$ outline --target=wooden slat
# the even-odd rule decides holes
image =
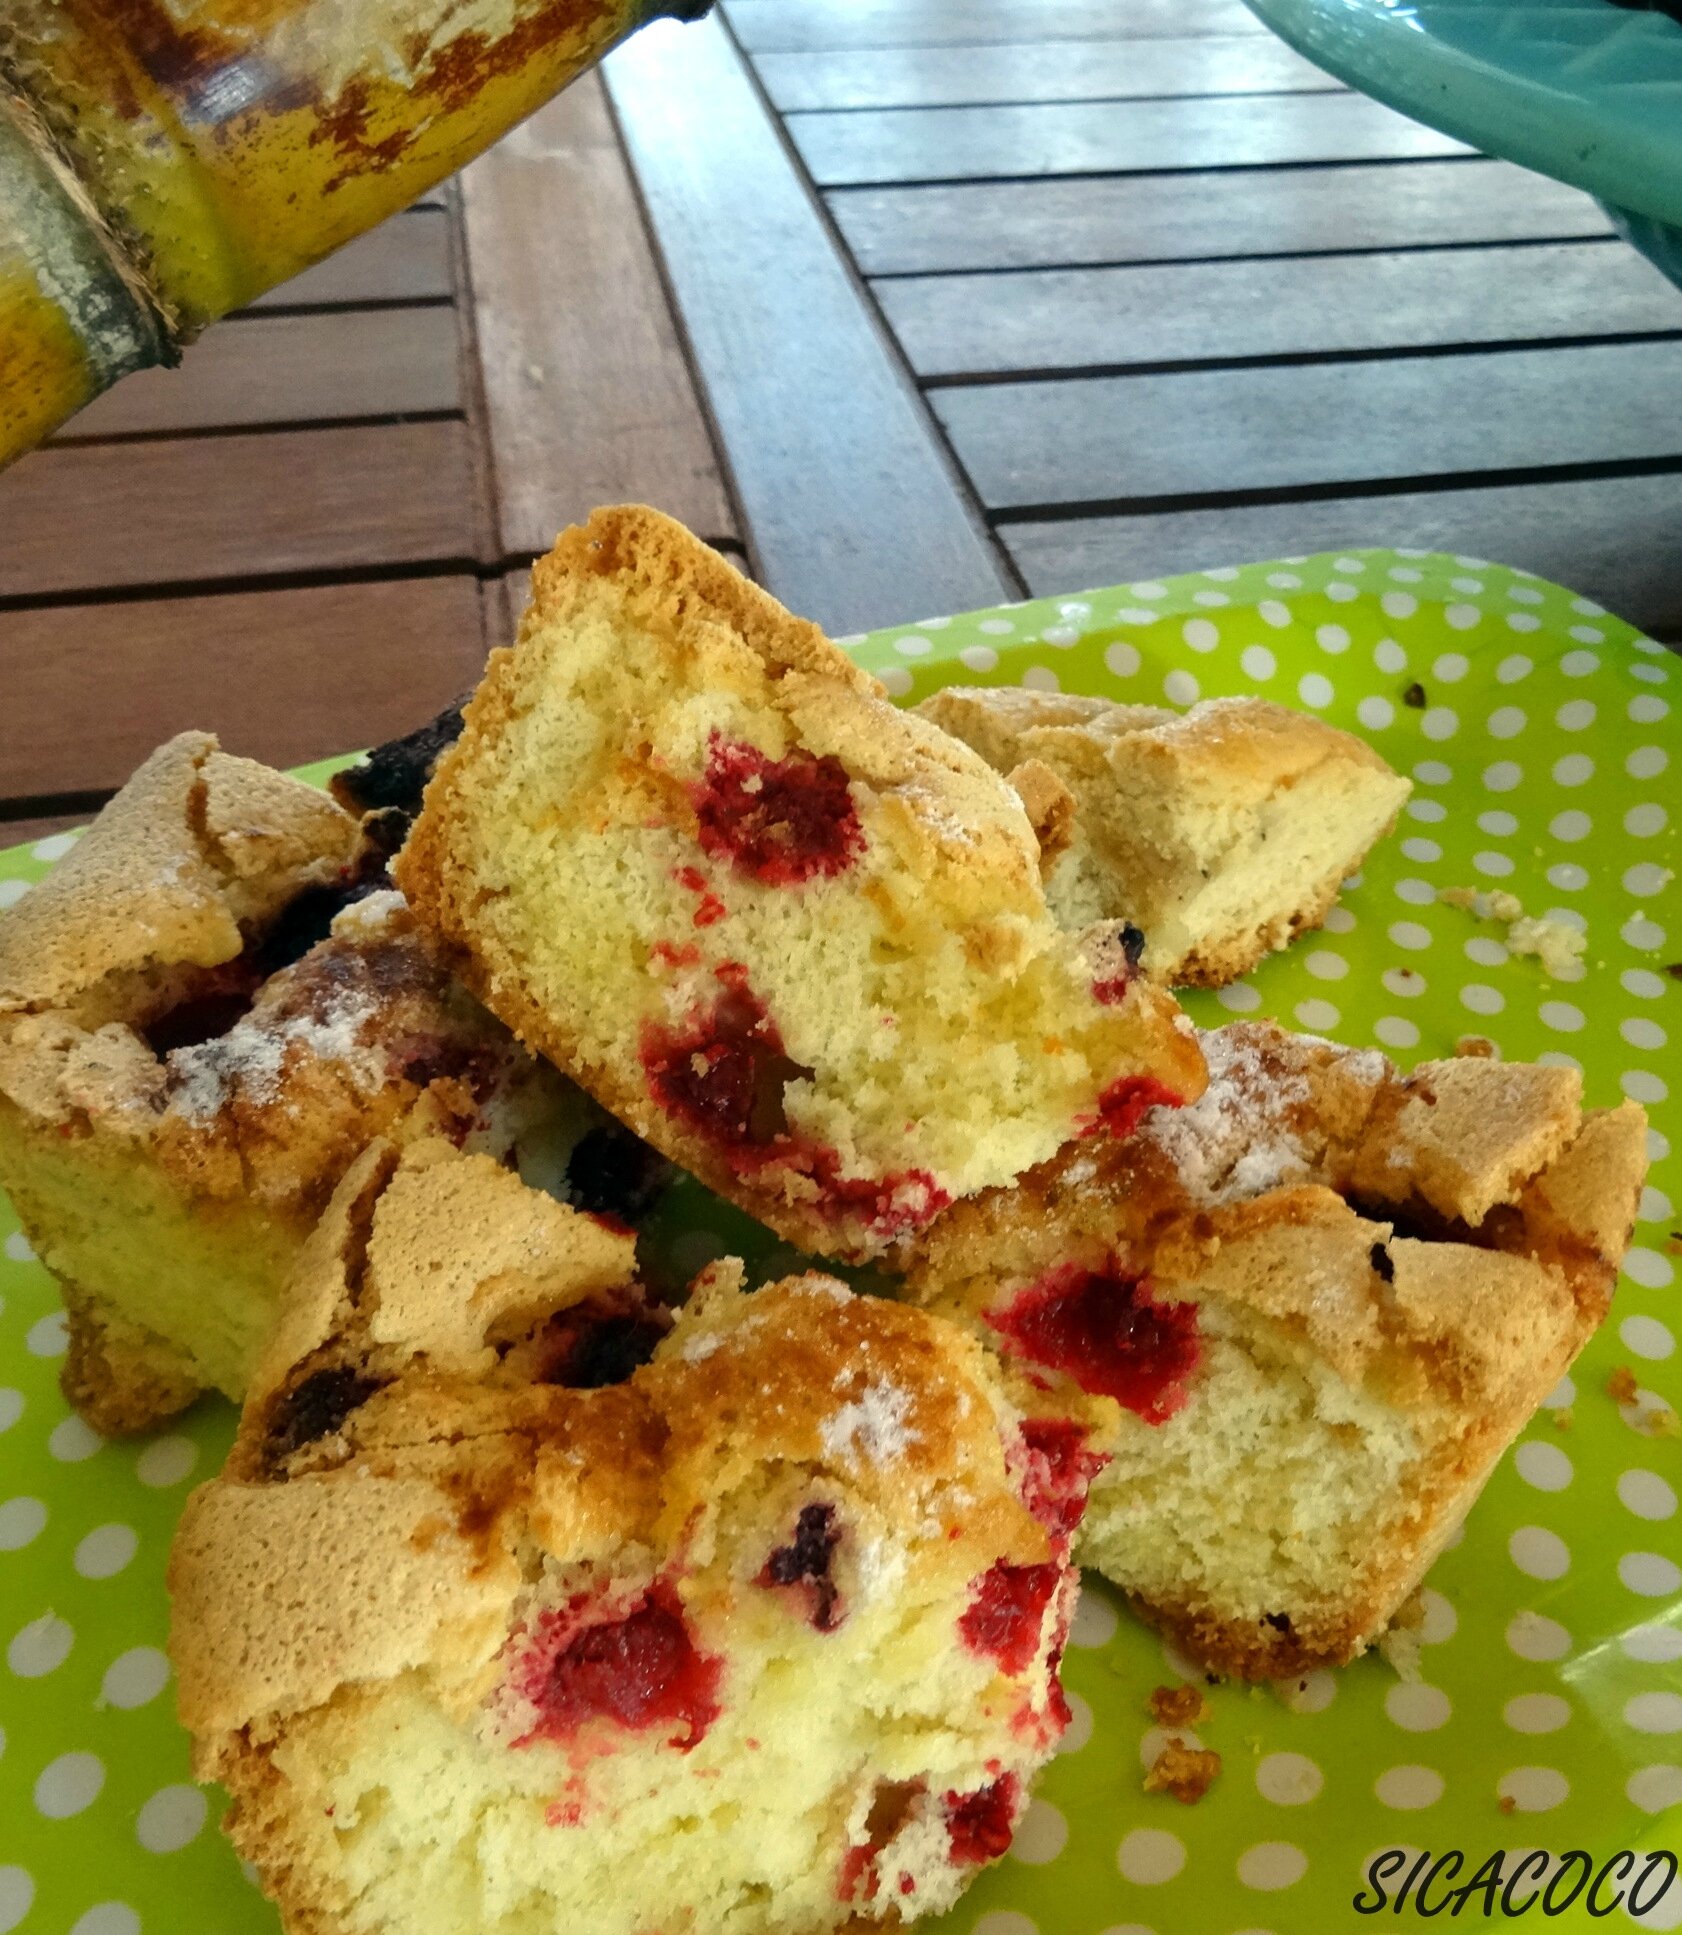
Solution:
[[[448,298],[452,292],[447,213],[443,209],[417,208],[389,219],[312,268],[273,289],[251,306],[258,309],[306,306],[352,306],[369,303],[407,302]]]
[[[1062,0],[1051,6],[1045,0],[729,0],[727,11],[732,31],[751,53],[1125,38],[1129,40],[1258,34],[1266,30],[1239,0]]]
[[[120,435],[452,411],[461,407],[457,333],[453,311],[442,306],[410,309],[241,319],[215,327],[187,351],[179,370],[152,370],[130,376],[71,420],[59,443]]]
[[[1337,82],[1273,37],[1248,34],[1226,38],[1065,41],[1019,45],[904,47],[849,52],[761,54],[754,61],[759,78],[779,110],[853,109],[1336,90]]]
[[[1682,293],[1645,259],[1618,241],[1551,246],[1391,253],[1096,270],[1015,272],[893,280],[876,291],[909,359],[921,376],[1191,362],[1378,349],[1682,331]]]
[[[26,457],[0,476],[0,597],[467,558],[478,550],[476,500],[464,425],[453,420],[44,450]]]
[[[1003,525],[1000,531],[1036,595],[1263,558],[1363,545],[1415,547],[1499,559],[1575,587],[1652,632],[1682,635],[1682,548],[1678,542],[1682,474],[1668,474],[1258,505],[1133,517]]]
[[[1007,383],[936,390],[932,399],[985,503],[994,508],[1169,499],[1181,496],[1382,479],[1413,480],[1473,473],[1682,456],[1682,417],[1663,403],[1682,389],[1682,343],[1664,342],[1113,378]]]
[[[464,220],[504,555],[547,550],[559,528],[604,503],[632,500],[654,503],[707,537],[734,535],[734,519],[598,75],[587,75],[477,161],[462,177]]]
[[[1322,93],[1268,97],[1262,112],[1230,99],[1186,99],[938,109],[891,109],[789,116],[786,126],[814,179],[823,187],[899,182],[937,182],[1139,171],[1249,167],[1339,161],[1393,160],[1467,153],[1463,145],[1360,94]]]
[[[0,850],[27,845],[51,835],[85,825],[92,816],[91,810],[72,813],[12,820],[0,819]]]
[[[951,474],[934,428],[842,261],[722,26],[715,19],[693,27],[657,26],[638,34],[606,64],[608,81],[730,470],[757,569],[765,583],[790,606],[840,632],[1013,596],[1015,588]]]
[[[1443,160],[1418,163],[1108,178],[1080,178],[835,191],[827,203],[862,270],[869,275],[1155,261],[1601,236],[1612,226],[1587,194],[1503,162]]]
[[[463,575],[19,611],[1,618],[7,645],[7,731],[0,754],[0,796],[55,794],[118,785],[157,743],[188,726],[216,731],[226,748],[285,767],[409,730],[474,684],[484,653],[477,580]]]

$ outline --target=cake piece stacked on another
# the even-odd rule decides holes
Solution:
[[[641,1300],[629,1241],[527,1189],[493,1163],[434,1142],[373,1151],[349,1174],[314,1237],[248,1404],[227,1472],[191,1499],[172,1559],[172,1651],[199,1773],[231,1789],[230,1835],[280,1904],[290,1935],[526,1935],[531,1929],[777,1935],[939,1913],[1009,1841],[1032,1777],[1067,1719],[1055,1672],[1076,1585],[1066,1551],[1094,1460],[1062,1419],[1026,1419],[1006,1397],[996,1361],[956,1324],[807,1275],[741,1295],[735,1265],[716,1265],[675,1320]]]
[[[532,1059],[446,972],[385,878],[382,846],[323,794],[255,763],[222,754],[208,735],[184,733],[151,756],[54,872],[0,918],[0,1173],[31,1242],[62,1287],[70,1321],[65,1393],[88,1421],[106,1433],[150,1428],[209,1387],[240,1397],[302,1240],[355,1155],[424,1102],[428,1119],[479,1145],[559,1166],[582,1134],[606,1129],[583,1095]]]
[[[495,656],[395,869],[420,918],[459,951],[462,975],[494,1012],[649,1141],[793,1242],[833,1255],[878,1255],[929,1221],[948,1202],[1010,1179],[1080,1134],[1128,1127],[1149,1100],[1200,1092],[1201,1060],[1170,998],[1136,978],[1118,926],[1066,934],[1045,907],[1037,844],[1019,800],[980,757],[923,721],[896,711],[852,661],[671,521],[644,509],[600,511],[539,563],[518,646]]]
[[[1277,1677],[1358,1654],[1378,1635],[1471,1506],[1488,1473],[1606,1314],[1645,1171],[1644,1116],[1636,1105],[1584,1113],[1576,1071],[1475,1059],[1424,1064],[1404,1080],[1377,1051],[1354,1052],[1262,1025],[1235,1024],[1203,1036],[1211,1084],[1193,1108],[1153,1111],[1130,1141],[1072,1148],[1010,1189],[952,1209],[925,1237],[909,1278],[913,1296],[965,1322],[1046,1386],[1108,1401],[1111,1461],[1094,1485],[1078,1555],[1123,1588],[1193,1656],[1222,1672]]]
[[[1185,713],[1027,689],[952,687],[923,700],[917,711],[976,750],[1018,788],[1041,836],[1051,906],[1072,929],[1100,919],[1128,920],[1144,934],[1143,970],[1165,985],[1222,986],[1324,919],[1342,884],[1393,823],[1411,788],[1367,744],[1312,717],[1259,699],[1206,700]]]

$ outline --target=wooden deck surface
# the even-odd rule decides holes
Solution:
[[[530,559],[595,502],[646,498],[738,553],[779,595],[840,633],[979,603],[1322,547],[1384,542],[1490,555],[1569,582],[1667,639],[1682,635],[1682,300],[1576,191],[1478,155],[1341,88],[1264,32],[1238,0],[726,0],[710,22],[649,29],[440,192],[207,335],[179,371],[131,379],[0,479],[0,640],[10,718],[0,745],[0,842],[86,813],[169,731],[204,724],[236,751],[297,762],[407,727],[458,693],[513,621]]]

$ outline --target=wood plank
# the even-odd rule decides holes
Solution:
[[[477,505],[464,425],[453,420],[370,426],[42,450],[0,473],[0,596],[33,596],[85,590],[472,558],[477,550]]]
[[[1499,559],[1575,587],[1654,634],[1682,635],[1682,475],[1666,474],[1266,504],[1127,517],[1001,525],[1000,532],[1036,595],[1159,576],[1234,562],[1363,545],[1404,546]]]
[[[118,785],[157,743],[188,726],[215,731],[227,749],[286,767],[405,732],[474,684],[485,653],[476,578],[459,575],[17,611],[2,618],[10,663],[6,698],[9,728],[0,755],[0,795],[62,794]]]
[[[504,556],[547,550],[558,529],[600,504],[631,500],[653,503],[708,538],[734,535],[735,520],[598,75],[586,75],[471,166],[462,177],[464,220]]]
[[[1126,377],[1005,383],[935,390],[931,398],[984,502],[994,509],[1113,502],[1118,508],[1180,497],[1388,479],[1405,480],[1682,456],[1682,420],[1658,402],[1682,388],[1682,343],[1659,342]]]
[[[0,818],[0,850],[29,845],[55,834],[85,826],[92,817],[96,807],[86,810],[64,814],[30,817],[11,820]]]
[[[727,0],[729,25],[742,46],[755,55],[777,52],[1078,40],[1257,35],[1267,31],[1239,0],[1062,0],[1055,7],[1039,0],[851,0]]]
[[[953,474],[934,427],[843,261],[722,26],[716,20],[689,27],[656,25],[638,34],[607,62],[608,82],[724,450],[758,576],[788,605],[843,634],[918,613],[952,610],[1016,595],[1014,584]]]
[[[446,299],[453,293],[449,248],[449,217],[443,209],[417,208],[392,217],[306,271],[257,299],[253,309],[308,306],[333,307]]]
[[[1325,93],[1270,96],[1261,112],[1224,98],[985,107],[888,109],[788,116],[786,127],[815,181],[823,187],[902,182],[947,182],[983,179],[1405,159],[1470,153],[1463,145],[1362,95]]]
[[[1561,245],[1372,254],[1093,270],[1013,272],[891,280],[877,287],[878,298],[913,367],[921,377],[1194,362],[1383,349],[1682,331],[1682,291],[1621,241]]]
[[[1226,37],[1076,41],[971,46],[907,47],[820,53],[765,53],[755,58],[756,71],[773,102],[781,111],[987,104],[1336,90],[1339,84],[1276,38],[1249,34]]]
[[[1394,164],[1104,178],[1086,178],[840,190],[827,203],[861,269],[869,275],[1156,261],[1584,237],[1611,234],[1611,224],[1591,198],[1576,189],[1504,162],[1441,160]]]
[[[216,326],[188,350],[178,370],[148,370],[129,377],[81,412],[55,441],[63,445],[119,435],[455,411],[462,406],[456,316],[447,306],[248,318]]]

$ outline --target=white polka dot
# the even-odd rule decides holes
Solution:
[[[1412,616],[1418,611],[1418,601],[1412,594],[1386,591],[1380,598],[1381,608],[1387,616],[1396,619],[1404,619]]]
[[[1550,821],[1548,830],[1553,837],[1563,842],[1574,843],[1586,837],[1592,830],[1592,820],[1587,813],[1575,808],[1558,814]]]
[[[1437,889],[1429,882],[1412,876],[1396,881],[1393,890],[1397,898],[1411,905],[1422,906],[1434,904],[1437,897]]]
[[[112,1901],[100,1904],[90,1909],[80,1917],[70,1930],[70,1935],[141,1935],[141,1923],[138,1914],[128,1905]]]
[[[1251,1012],[1260,1007],[1262,998],[1258,990],[1246,983],[1235,983],[1217,990],[1216,998],[1219,1003],[1230,1011],[1240,1013]]]
[[[1305,965],[1309,974],[1318,980],[1342,980],[1348,973],[1348,962],[1343,956],[1331,950],[1317,949],[1308,954]]]
[[[17,879],[0,880],[0,909],[8,908],[19,903],[29,890],[32,883]],[[0,1928],[7,1925],[0,1922]]]
[[[992,617],[981,621],[977,629],[990,635],[1012,635],[1016,629],[1013,623],[1002,618]]]
[[[1214,650],[1220,642],[1220,632],[1215,622],[1207,618],[1193,617],[1185,621],[1181,628],[1181,635],[1184,641],[1192,650],[1203,653]]]
[[[1657,1814],[1669,1808],[1682,1807],[1682,1766],[1659,1764],[1641,1768],[1631,1775],[1624,1791],[1631,1803],[1646,1813]]]
[[[994,1910],[982,1915],[973,1925],[971,1935],[1039,1935],[1038,1924],[1026,1915],[1011,1910]],[[1144,1931],[1144,1935],[1152,1935],[1152,1931]]]
[[[1409,801],[1405,809],[1408,817],[1422,823],[1439,823],[1447,818],[1447,809],[1439,802],[1425,798],[1416,798]]]
[[[1466,595],[1476,595],[1481,593],[1485,588],[1483,581],[1466,577],[1456,577],[1450,580],[1451,588]]]
[[[1356,575],[1364,573],[1366,568],[1366,561],[1346,556],[1342,556],[1334,561],[1333,569],[1341,573]]]
[[[1258,1764],[1255,1775],[1256,1787],[1262,1798],[1281,1806],[1303,1805],[1315,1799],[1323,1787],[1324,1775],[1315,1761],[1297,1752],[1280,1752],[1267,1755]]]
[[[1580,891],[1588,884],[1589,876],[1585,869],[1573,863],[1560,863],[1548,868],[1546,876],[1550,884],[1559,891],[1570,892]]]
[[[167,1488],[183,1482],[192,1472],[198,1460],[198,1448],[189,1440],[178,1435],[169,1435],[155,1440],[144,1449],[136,1460],[136,1474],[142,1484],[152,1488]]]
[[[1655,952],[1665,947],[1667,931],[1644,914],[1639,913],[1629,917],[1620,928],[1620,936],[1628,946],[1644,951]]]
[[[1618,1563],[1618,1576],[1627,1589],[1643,1597],[1672,1597],[1682,1588],[1682,1568],[1669,1558],[1657,1553],[1634,1552],[1623,1554]]]
[[[1619,1077],[1621,1089],[1630,1099],[1645,1103],[1658,1103],[1667,1100],[1669,1091],[1668,1087],[1661,1077],[1647,1070],[1636,1070],[1623,1072]]]
[[[1257,613],[1265,623],[1274,628],[1285,628],[1292,623],[1292,615],[1288,606],[1277,600],[1263,599],[1256,606]]]
[[[1625,771],[1631,778],[1644,779],[1656,777],[1667,769],[1669,762],[1668,752],[1657,746],[1646,746],[1635,749],[1625,759]]]
[[[1428,1645],[1442,1644],[1452,1638],[1458,1626],[1458,1617],[1452,1604],[1443,1594],[1433,1588],[1426,1588],[1420,1593],[1425,1615],[1419,1632],[1422,1643]]]
[[[1624,970],[1620,975],[1620,984],[1626,991],[1643,999],[1659,999],[1666,993],[1666,983],[1660,976],[1648,970],[1636,968]]]
[[[1664,1047],[1669,1039],[1666,1030],[1659,1024],[1647,1017],[1630,1017],[1621,1022],[1619,1031],[1623,1039],[1632,1046],[1642,1049],[1652,1050]]]
[[[1341,1020],[1341,1011],[1329,1002],[1312,999],[1297,1003],[1294,1012],[1295,1018],[1302,1027],[1312,1032],[1323,1033],[1338,1026]]]
[[[1063,1851],[1069,1836],[1068,1822],[1062,1812],[1048,1801],[1036,1797],[1030,1803],[1015,1831],[1010,1850],[1016,1860],[1032,1865],[1043,1865],[1055,1860]],[[196,1790],[183,1790],[196,1795]]]
[[[1107,1646],[1115,1636],[1119,1623],[1118,1615],[1112,1603],[1091,1584],[1086,1582],[1080,1591],[1069,1635],[1069,1644],[1077,1647],[1096,1648]]]
[[[1131,584],[1128,588],[1133,595],[1145,600],[1158,600],[1167,596],[1166,586],[1157,581],[1142,581]]]
[[[1225,593],[1207,590],[1200,590],[1192,593],[1192,603],[1208,608],[1218,608],[1227,606],[1232,602]]]
[[[1453,603],[1446,608],[1444,614],[1445,619],[1450,628],[1463,631],[1473,629],[1479,622],[1482,615],[1479,607],[1465,603]]]
[[[1652,862],[1642,862],[1626,870],[1622,877],[1622,882],[1626,890],[1632,894],[1644,897],[1658,893],[1668,884],[1673,876],[1671,870]]]
[[[57,861],[69,853],[79,835],[73,830],[49,836],[35,843],[31,849],[33,857],[37,860],[47,862]]]
[[[1678,1504],[1677,1493],[1670,1483],[1657,1473],[1639,1468],[1630,1468],[1621,1473],[1617,1482],[1617,1493],[1621,1503],[1635,1516],[1651,1521],[1665,1520],[1675,1515]]]
[[[1665,807],[1655,802],[1637,804],[1625,813],[1623,823],[1625,831],[1633,837],[1642,838],[1652,837],[1663,831],[1668,823],[1668,816]]]
[[[76,1547],[73,1563],[78,1574],[88,1579],[102,1579],[114,1576],[131,1562],[138,1548],[138,1536],[132,1527],[119,1523],[107,1523],[86,1534]]]
[[[1508,587],[1507,595],[1509,599],[1515,602],[1532,605],[1538,605],[1544,602],[1543,594],[1535,589],[1517,586]]]
[[[1392,1723],[1408,1732],[1429,1732],[1444,1726],[1451,1718],[1452,1704],[1448,1695],[1440,1688],[1422,1683],[1398,1682],[1388,1687],[1385,1697],[1385,1711]]]
[[[1319,709],[1331,704],[1336,694],[1330,680],[1321,674],[1312,672],[1304,675],[1299,679],[1297,689],[1299,697],[1305,705]]]
[[[1388,674],[1399,673],[1407,668],[1407,655],[1399,643],[1392,639],[1379,640],[1373,651],[1373,661],[1376,669]]]
[[[1374,1783],[1374,1793],[1382,1804],[1393,1809],[1411,1811],[1433,1806],[1441,1799],[1445,1786],[1443,1776],[1432,1768],[1416,1764],[1408,1764],[1387,1769]]]
[[[1582,1011],[1572,1004],[1558,1001],[1547,1001],[1539,1005],[1538,1014],[1546,1026],[1559,1032],[1578,1032],[1585,1026],[1585,1017]]]
[[[1416,763],[1413,769],[1413,775],[1421,784],[1432,785],[1448,785],[1454,777],[1452,768],[1442,761],[1426,759]]]
[[[1126,678],[1136,675],[1140,668],[1141,658],[1137,648],[1128,641],[1119,640],[1112,643],[1106,648],[1104,656],[1106,668],[1117,677]]]
[[[1264,681],[1271,678],[1277,670],[1277,661],[1273,652],[1265,646],[1252,645],[1245,648],[1240,657],[1241,667],[1247,676],[1258,681]]]
[[[1509,792],[1519,785],[1523,777],[1523,769],[1512,761],[1498,761],[1485,768],[1481,776],[1484,789],[1490,792],[1501,793]]]
[[[1563,1697],[1548,1693],[1532,1693],[1514,1697],[1507,1702],[1503,1710],[1504,1723],[1514,1731],[1526,1734],[1543,1734],[1556,1731],[1568,1724],[1571,1717],[1571,1707]]]
[[[120,1654],[107,1669],[102,1682],[102,1697],[107,1704],[125,1710],[131,1710],[147,1704],[162,1692],[170,1677],[169,1663],[164,1653],[155,1647],[141,1646]]]
[[[1594,722],[1597,711],[1595,704],[1586,698],[1567,702],[1556,710],[1555,723],[1563,730],[1575,732],[1585,729]]]
[[[1670,1199],[1665,1193],[1648,1184],[1644,1186],[1638,1206],[1638,1220],[1645,1222],[1668,1222],[1675,1212]]]
[[[1504,685],[1520,682],[1534,670],[1534,663],[1530,658],[1522,654],[1513,654],[1503,659],[1496,668],[1496,677],[1498,682]]]
[[[23,1232],[19,1231],[8,1234],[4,1243],[4,1254],[10,1260],[26,1264],[36,1260],[36,1254]]]
[[[1091,1706],[1077,1693],[1066,1691],[1065,1697],[1069,1710],[1069,1721],[1057,1743],[1056,1751],[1060,1756],[1078,1752],[1090,1742],[1094,1728],[1094,1715]]]
[[[1571,1483],[1574,1473],[1571,1459],[1559,1445],[1544,1440],[1533,1440],[1520,1443],[1514,1454],[1515,1465],[1522,1479],[1536,1489],[1548,1492],[1560,1492]]]
[[[1421,730],[1425,738],[1437,742],[1450,738],[1457,732],[1459,724],[1458,714],[1451,707],[1433,706],[1426,711],[1421,722]]]
[[[1033,690],[1056,692],[1061,690],[1061,683],[1057,674],[1048,667],[1036,665],[1029,667],[1021,673],[1020,682],[1023,687]]]
[[[98,1796],[105,1782],[105,1767],[97,1756],[86,1752],[72,1752],[60,1756],[48,1763],[37,1778],[34,1789],[35,1808],[48,1819],[66,1819],[83,1812]]]
[[[978,672],[989,672],[997,668],[998,654],[993,648],[986,646],[969,646],[962,649],[958,655],[961,663],[968,669]]]
[[[1682,1733],[1682,1693],[1671,1691],[1650,1691],[1633,1696],[1625,1704],[1623,1711],[1624,1722],[1635,1731],[1652,1734]]]
[[[1505,1638],[1508,1649],[1523,1660],[1541,1663],[1563,1658],[1571,1648],[1571,1637],[1566,1628],[1553,1619],[1526,1609],[1515,1614],[1506,1628]]]
[[[1667,701],[1651,694],[1640,694],[1630,700],[1626,709],[1627,717],[1633,722],[1641,724],[1655,723],[1668,715],[1670,709]]]
[[[1382,977],[1383,986],[1392,994],[1404,998],[1414,998],[1424,993],[1429,987],[1429,981],[1418,970],[1410,967],[1392,967],[1384,970]]]
[[[63,1463],[77,1463],[85,1461],[103,1447],[106,1440],[92,1429],[79,1417],[73,1414],[60,1421],[49,1436],[48,1447],[53,1458]]]
[[[0,1551],[14,1551],[22,1549],[32,1543],[46,1526],[49,1510],[41,1499],[30,1496],[17,1496],[0,1505]]]
[[[1513,632],[1530,633],[1540,629],[1541,620],[1533,614],[1524,612],[1507,613],[1505,623]]]
[[[1542,1580],[1552,1580],[1563,1576],[1570,1567],[1570,1550],[1559,1536],[1547,1528],[1532,1525],[1519,1528],[1512,1533],[1508,1541],[1508,1551],[1514,1565],[1527,1576]]]
[[[1667,1664],[1682,1658],[1682,1627],[1649,1624],[1627,1629],[1620,1637],[1620,1644],[1627,1657],[1642,1663]]]
[[[1593,760],[1587,754],[1570,754],[1554,762],[1552,775],[1556,783],[1564,787],[1574,787],[1586,783],[1593,775],[1595,769]]]
[[[1380,1018],[1374,1025],[1374,1034],[1379,1041],[1392,1048],[1405,1049],[1418,1045],[1421,1033],[1415,1024],[1403,1017],[1386,1016]]]
[[[1337,1694],[1338,1682],[1334,1673],[1324,1668],[1317,1668],[1305,1675],[1278,1683],[1276,1688],[1287,1706],[1296,1714],[1318,1713],[1331,1705]]]
[[[1527,723],[1527,716],[1521,708],[1514,706],[1504,706],[1497,709],[1489,715],[1486,724],[1490,736],[1499,739],[1509,739],[1523,732]]]
[[[1422,582],[1423,574],[1419,570],[1409,567],[1393,567],[1386,573],[1390,579],[1397,582],[1416,584]],[[1422,556],[1429,554],[1417,552],[1403,552],[1398,549],[1398,555]]]
[[[7,1658],[10,1669],[18,1678],[39,1678],[55,1670],[68,1655],[74,1642],[74,1632],[67,1622],[49,1612],[26,1625],[15,1634],[8,1647]]]
[[[928,655],[933,649],[932,641],[918,634],[907,634],[893,640],[893,650],[907,657],[920,657]]]
[[[27,1350],[37,1358],[54,1359],[63,1356],[67,1348],[66,1315],[60,1309],[42,1317],[29,1329],[25,1340]]]
[[[1327,912],[1321,924],[1326,932],[1341,934],[1352,931],[1357,923],[1353,912],[1345,905],[1340,902],[1333,905]]]
[[[1044,628],[1041,634],[1042,642],[1059,649],[1067,649],[1073,647],[1082,636],[1080,629],[1073,625],[1052,625]]]
[[[0,1432],[10,1429],[21,1416],[25,1407],[23,1394],[13,1387],[0,1387]]]
[[[1395,945],[1410,951],[1416,951],[1429,947],[1432,938],[1429,929],[1415,922],[1403,921],[1391,924],[1388,930],[1389,937]]]
[[[1510,957],[1508,949],[1503,943],[1490,937],[1475,935],[1464,942],[1462,950],[1466,957],[1479,965],[1493,967],[1505,964]]]
[[[34,1878],[23,1868],[8,1864],[0,1866],[0,1935],[7,1935],[20,1924],[31,1908],[35,1897]]]
[[[1200,694],[1200,686],[1194,675],[1182,668],[1175,668],[1166,675],[1163,682],[1164,695],[1175,705],[1188,706],[1196,702]]]
[[[1158,1885],[1173,1880],[1183,1869],[1187,1858],[1185,1846],[1176,1835],[1164,1830],[1146,1828],[1133,1830],[1122,1840],[1117,1853],[1117,1865],[1124,1878],[1136,1885]]]
[[[1286,1842],[1265,1842],[1252,1845],[1239,1856],[1236,1866],[1237,1877],[1243,1885],[1258,1891],[1277,1891],[1294,1885],[1301,1880],[1308,1867],[1307,1857],[1300,1848]]]
[[[903,667],[887,666],[878,671],[876,675],[886,692],[892,697],[902,697],[908,694],[912,688],[911,676]]]
[[[1497,1792],[1504,1799],[1511,1799],[1516,1811],[1525,1813],[1547,1811],[1561,1804],[1569,1795],[1569,1782],[1563,1774],[1554,1769],[1530,1766],[1510,1769],[1500,1779]]]
[[[1294,574],[1283,572],[1268,573],[1266,581],[1269,586],[1280,589],[1301,589],[1303,580]]]
[[[1348,650],[1351,641],[1349,632],[1344,626],[1333,624],[1324,624],[1316,628],[1315,639],[1321,649],[1331,655],[1339,655]]]
[[[1471,983],[1462,986],[1459,992],[1460,1003],[1472,1012],[1485,1017],[1499,1013],[1505,1008],[1505,998],[1499,990],[1487,984]]]
[[[1387,728],[1393,724],[1395,716],[1394,707],[1389,700],[1379,696],[1369,695],[1358,702],[1356,710],[1358,722],[1366,729],[1375,731]]]

